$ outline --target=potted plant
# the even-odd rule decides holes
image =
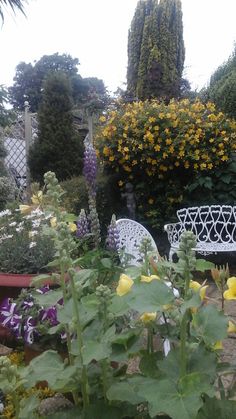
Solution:
[[[52,258],[54,254],[54,250],[53,241],[48,237],[43,234],[43,230],[49,223],[51,216],[45,212],[37,205],[30,206],[20,205],[20,207],[15,209],[7,209],[0,212],[0,282],[1,300],[6,296],[11,297],[18,295],[19,291],[22,287],[28,287],[33,275],[44,272],[48,272],[47,264]]]

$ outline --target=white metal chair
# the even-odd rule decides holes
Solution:
[[[142,256],[140,253],[140,246],[143,239],[146,238],[150,239],[150,242],[154,252],[158,252],[156,244],[153,238],[146,228],[142,225],[134,220],[128,219],[120,219],[116,221],[117,228],[119,235],[119,252],[122,263],[125,257],[124,253],[132,256],[131,264],[138,266],[142,263]]]
[[[154,252],[158,254],[158,250],[155,242],[153,238],[146,228],[139,223],[133,220],[129,219],[120,219],[116,221],[117,228],[119,235],[119,247],[118,251],[120,256],[121,264],[126,256],[123,253],[123,252],[132,256],[131,265],[139,266],[142,262],[142,256],[140,253],[140,244],[144,238],[149,238]],[[170,341],[166,338],[163,343],[163,349],[166,357],[170,349]],[[179,295],[178,290],[173,289],[174,294],[177,298]],[[164,323],[163,316],[159,320],[160,324]],[[167,282],[165,283],[171,288],[171,283]]]

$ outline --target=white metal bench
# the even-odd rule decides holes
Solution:
[[[222,205],[212,205],[210,206],[205,206],[184,208],[177,211],[177,217],[179,222],[165,225],[164,229],[167,233],[170,244],[169,260],[172,260],[174,254],[178,251],[181,234],[188,229],[195,234],[197,241],[196,252],[205,255],[221,252],[229,252],[236,251],[236,206]]]

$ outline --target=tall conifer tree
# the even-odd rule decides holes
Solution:
[[[181,0],[140,0],[137,6],[131,25],[128,42],[128,55],[127,88],[128,94],[139,99],[156,98],[170,99],[172,97],[178,97],[179,94],[185,55],[183,36],[183,28],[182,19]]]
[[[36,181],[42,181],[44,173],[48,171],[54,171],[59,180],[63,180],[82,173],[83,157],[83,144],[81,139],[75,132],[73,124],[72,107],[72,91],[69,79],[64,73],[58,72],[49,75],[45,81],[44,86],[43,99],[38,113],[39,129],[38,137],[30,150],[29,160],[31,176]]]

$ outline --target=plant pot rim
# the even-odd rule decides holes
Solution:
[[[0,272],[0,286],[19,287],[30,287],[32,278],[33,278],[39,274],[31,274],[23,273],[25,274],[13,273],[8,273]],[[45,285],[48,284],[50,285],[51,281],[49,280],[50,281],[45,280]],[[47,275],[50,277],[50,274]]]

